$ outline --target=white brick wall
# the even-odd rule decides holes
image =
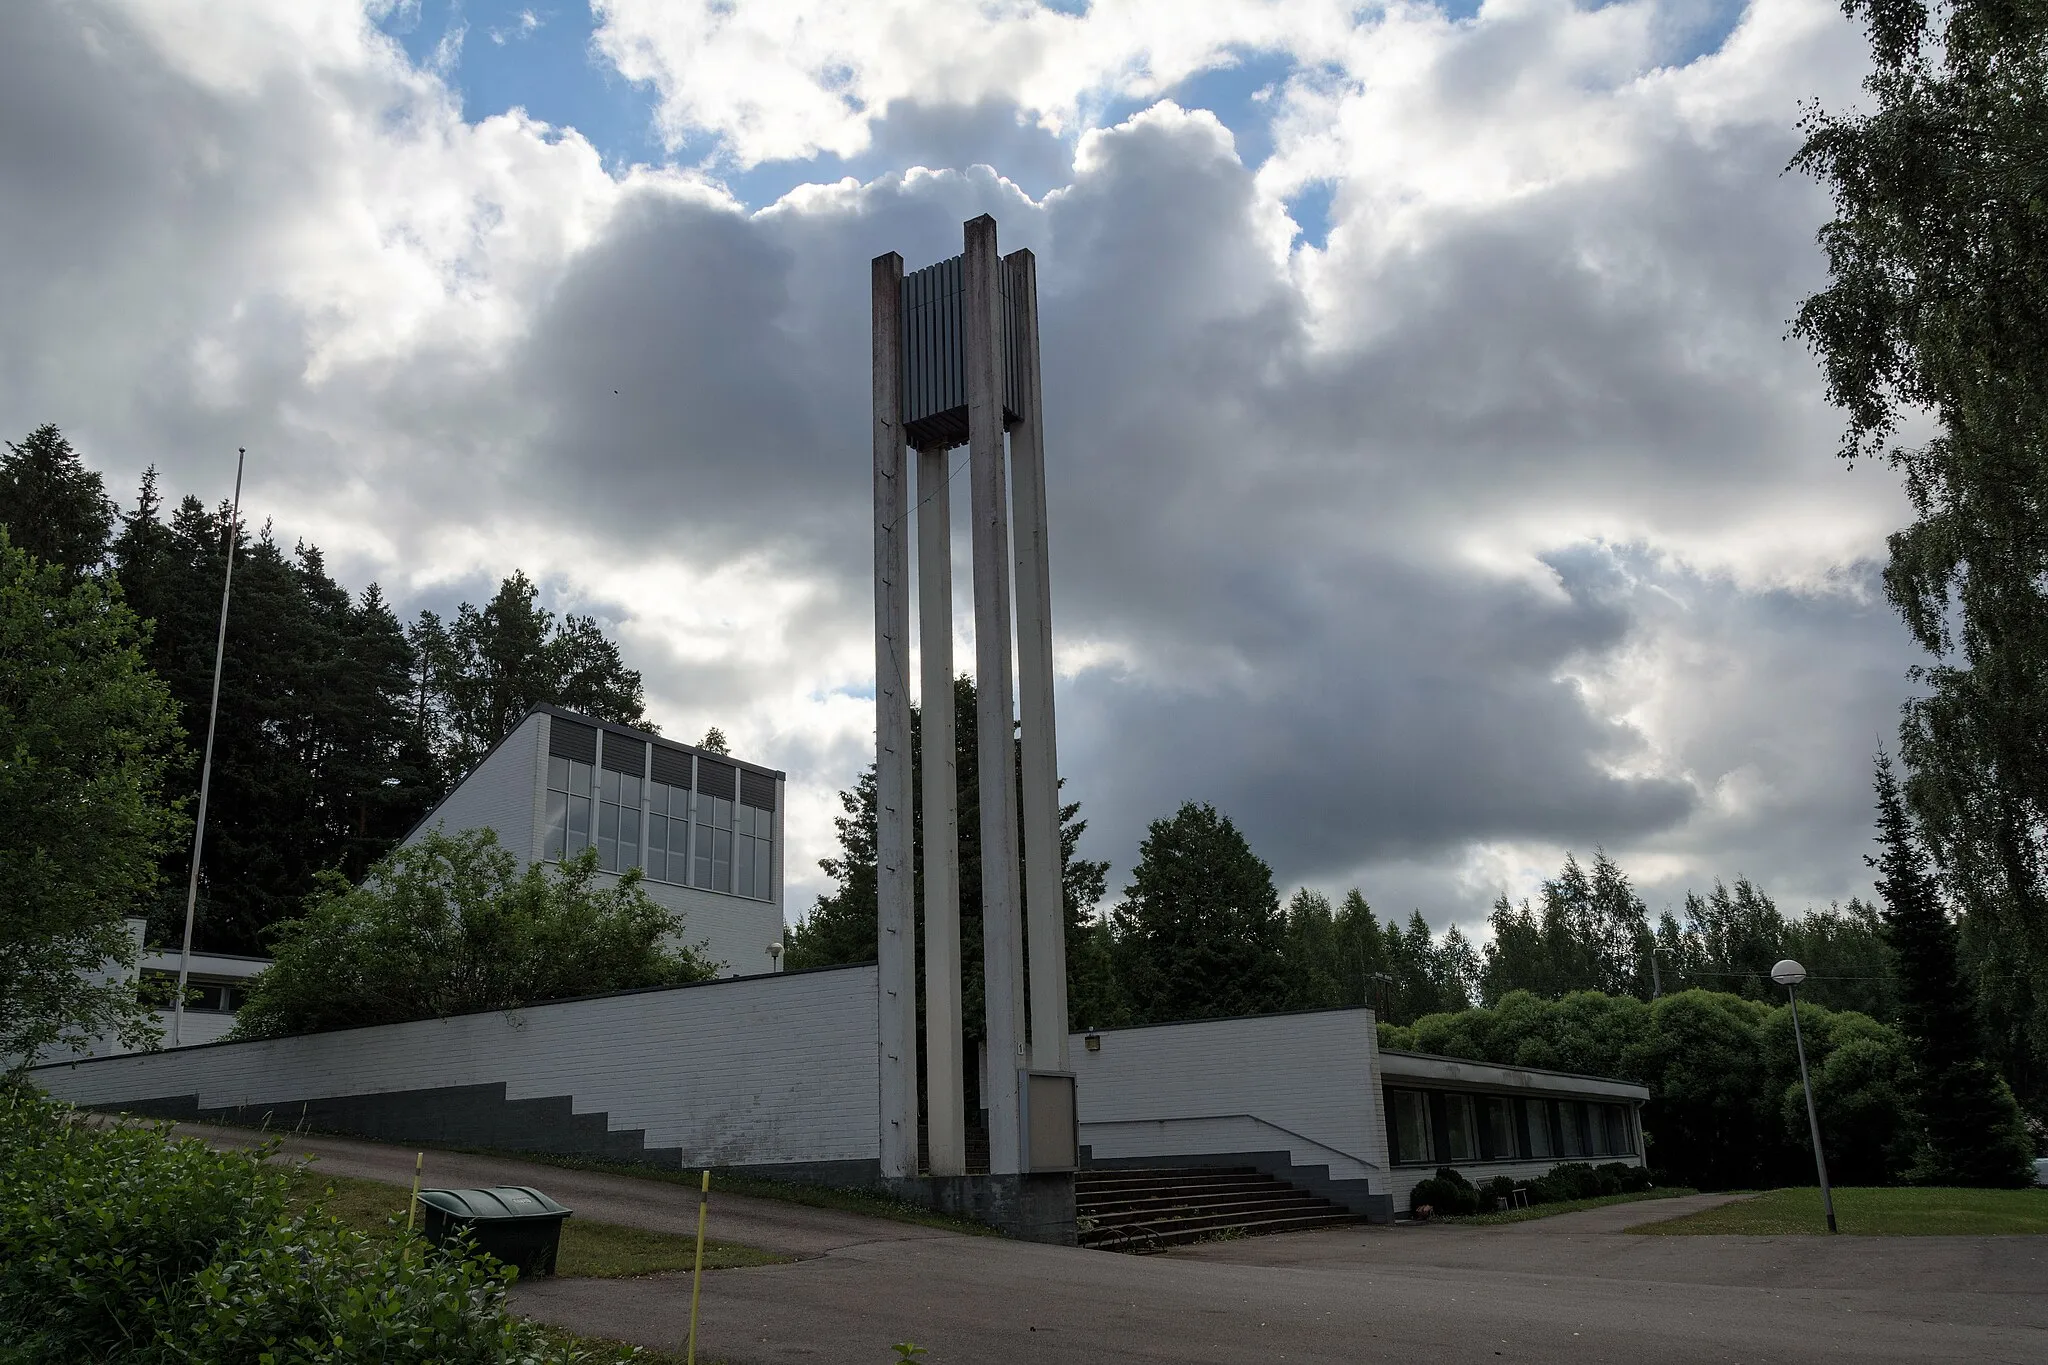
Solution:
[[[765,947],[782,936],[782,913],[777,904],[650,880],[641,883],[648,895],[659,904],[684,916],[683,941],[690,945],[709,943],[706,951],[711,961],[725,964],[721,971],[725,974],[766,973],[774,967]],[[600,874],[600,881],[615,882],[613,874]]]
[[[482,828],[493,828],[503,846],[525,861],[533,861],[538,852],[534,806],[542,786],[548,717],[543,713],[530,716],[470,774],[458,784],[405,843],[412,844],[429,829],[440,828],[451,834]]]
[[[1180,1156],[1287,1150],[1294,1165],[1328,1166],[1333,1179],[1371,1179],[1376,1193],[1382,1185],[1388,1153],[1373,1070],[1375,1022],[1371,1011],[1359,1009],[1187,1023],[1077,1034],[1070,1039],[1082,1140],[1097,1159]],[[1084,1041],[1099,1035],[1101,1050],[1090,1052]]]
[[[612,1131],[643,1129],[648,1148],[681,1148],[688,1164],[737,1165],[879,1159],[877,971],[870,966],[835,971],[755,977],[447,1019],[53,1065],[29,1073],[49,1093],[83,1105],[111,1105],[195,1094],[201,1108],[295,1105],[297,1101],[504,1082],[508,1100],[570,1096],[576,1113],[606,1112]]]

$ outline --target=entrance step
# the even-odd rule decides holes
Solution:
[[[1364,1221],[1362,1217],[1253,1168],[1084,1169],[1075,1176],[1080,1246],[1142,1254],[1191,1242],[1305,1229]]]

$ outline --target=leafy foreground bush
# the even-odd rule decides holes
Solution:
[[[287,1207],[290,1172],[261,1162],[266,1152],[213,1152],[196,1141],[171,1139],[164,1126],[98,1125],[22,1086],[0,1086],[0,1365],[53,1361],[102,1361],[133,1365],[337,1365],[448,1362],[452,1365],[521,1365],[592,1360],[580,1349],[549,1345],[538,1330],[507,1313],[504,1292],[517,1273],[490,1260],[442,1256],[412,1237],[380,1244],[313,1209],[300,1215]]]
[[[1411,1211],[1427,1205],[1436,1216],[1455,1216],[1490,1212],[1508,1207],[1514,1189],[1525,1188],[1531,1205],[1648,1191],[1652,1186],[1650,1171],[1639,1165],[1611,1162],[1596,1167],[1584,1162],[1568,1162],[1555,1165],[1548,1173],[1520,1185],[1509,1176],[1497,1176],[1477,1187],[1453,1167],[1439,1168],[1434,1175],[1418,1183],[1411,1193]]]

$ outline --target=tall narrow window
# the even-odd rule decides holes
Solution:
[[[738,895],[764,900],[772,898],[772,855],[775,785],[773,779],[756,773],[743,771],[740,775],[740,803],[736,815],[735,838],[735,890]]]
[[[1587,1154],[1583,1123],[1584,1105],[1575,1101],[1562,1101],[1557,1104],[1560,1122],[1561,1155],[1567,1158],[1578,1158]]]
[[[1555,1155],[1551,1124],[1552,1101],[1532,1099],[1525,1102],[1526,1116],[1526,1130],[1529,1141],[1528,1156],[1532,1159],[1548,1159]]]
[[[1482,1135],[1485,1140],[1485,1156],[1490,1159],[1512,1159],[1519,1156],[1518,1140],[1511,1101],[1504,1098],[1488,1097],[1480,1100],[1482,1111]]]
[[[546,799],[546,831],[543,858],[553,860],[572,857],[590,845],[592,829],[592,778],[597,759],[597,729],[555,716],[549,723],[549,754]]]
[[[1445,1129],[1445,1154],[1451,1162],[1475,1160],[1478,1155],[1472,1098],[1466,1095],[1450,1094],[1444,1097]]]
[[[551,754],[548,766],[546,860],[558,860],[575,855],[591,844],[592,806],[592,765]]]
[[[1390,1111],[1390,1133],[1393,1149],[1391,1160],[1398,1164],[1426,1163],[1434,1160],[1434,1144],[1427,1097],[1419,1092],[1402,1090],[1386,1091]]]
[[[644,865],[650,879],[686,885],[691,880],[687,852],[690,816],[691,756],[686,752],[656,745],[653,751],[648,806],[647,858]]]
[[[619,872],[640,864],[640,828],[642,779],[647,755],[644,742],[612,732],[605,732],[602,752],[597,837],[600,865],[604,870]]]
[[[698,795],[696,806],[693,884],[701,888],[730,893],[732,889],[733,832],[736,789],[736,771],[732,766],[701,758],[698,765]]]

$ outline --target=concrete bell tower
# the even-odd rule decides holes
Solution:
[[[911,519],[917,520],[918,688],[922,697],[928,1169],[933,1178],[966,1176],[952,617],[949,451],[965,443],[969,451],[986,1018],[990,1175],[993,1180],[1075,1168],[1073,1084],[1067,1057],[1067,1005],[1035,266],[1029,250],[999,256],[995,220],[985,214],[964,224],[964,253],[906,275],[895,252],[874,258],[872,276],[878,847],[882,1175],[902,1180],[919,1176],[910,651]],[[1013,725],[1021,722],[1021,808]],[[1024,950],[1027,906],[1030,992],[1026,1003]],[[908,466],[915,451],[915,500]],[[1017,620],[1011,619],[1013,565]]]

